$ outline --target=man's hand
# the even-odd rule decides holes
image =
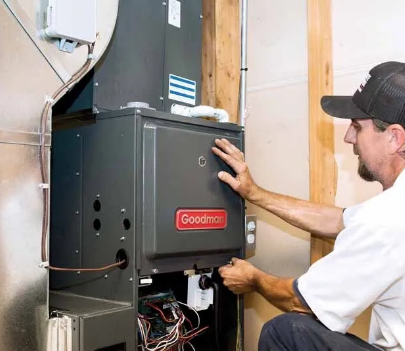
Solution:
[[[258,187],[255,183],[244,160],[244,154],[235,146],[225,139],[216,139],[215,143],[217,147],[212,148],[213,153],[220,157],[225,162],[236,172],[236,179],[228,173],[224,171],[219,172],[218,177],[224,182],[228,184],[245,199],[250,200]]]
[[[224,285],[230,289],[233,293],[237,294],[241,294],[254,291],[256,288],[256,274],[258,269],[248,262],[244,260],[233,258],[232,261],[232,265],[230,264],[219,268],[219,273],[223,279]]]

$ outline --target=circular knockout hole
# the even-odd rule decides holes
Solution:
[[[96,231],[100,230],[101,228],[101,221],[99,219],[95,219],[93,223],[93,226]]]
[[[123,220],[123,225],[125,229],[125,230],[129,230],[131,226],[131,224],[130,220],[126,218],[126,219]]]
[[[123,249],[119,249],[116,255],[116,262],[119,262],[124,261],[121,265],[117,266],[121,269],[125,269],[128,267],[129,263],[129,257],[127,251]]]
[[[101,209],[101,202],[99,200],[95,200],[93,204],[93,207],[96,212],[99,212]]]

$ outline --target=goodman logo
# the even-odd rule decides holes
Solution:
[[[175,222],[177,230],[181,231],[188,230],[201,230],[218,229],[222,229],[226,228],[227,224],[227,213],[224,209],[178,209],[176,212]]]

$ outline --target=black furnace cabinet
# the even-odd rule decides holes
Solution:
[[[129,108],[80,117],[78,125],[53,131],[50,256],[51,265],[61,267],[100,267],[125,259],[125,266],[107,272],[50,272],[51,311],[72,316],[78,325],[77,344],[73,351],[124,350],[136,351],[137,340],[137,314],[139,298],[152,293],[172,290],[178,301],[187,301],[187,277],[184,271],[210,272],[219,287],[216,303],[208,310],[200,312],[201,318],[210,328],[193,343],[197,351],[216,350],[213,342],[216,330],[220,338],[221,351],[234,351],[237,338],[241,333],[243,304],[241,300],[226,289],[217,273],[217,268],[228,263],[233,256],[244,258],[245,240],[245,203],[229,186],[218,180],[217,173],[222,170],[233,173],[225,163],[212,153],[215,138],[225,138],[243,150],[244,132],[239,126],[177,116],[148,109]],[[116,334],[109,331],[113,323]]]

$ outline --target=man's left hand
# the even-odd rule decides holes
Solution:
[[[233,293],[237,294],[241,294],[251,292],[255,290],[256,284],[256,273],[258,270],[253,265],[246,261],[241,259],[233,258],[232,263],[225,266],[220,267],[218,272],[222,276],[224,285],[230,289]]]

